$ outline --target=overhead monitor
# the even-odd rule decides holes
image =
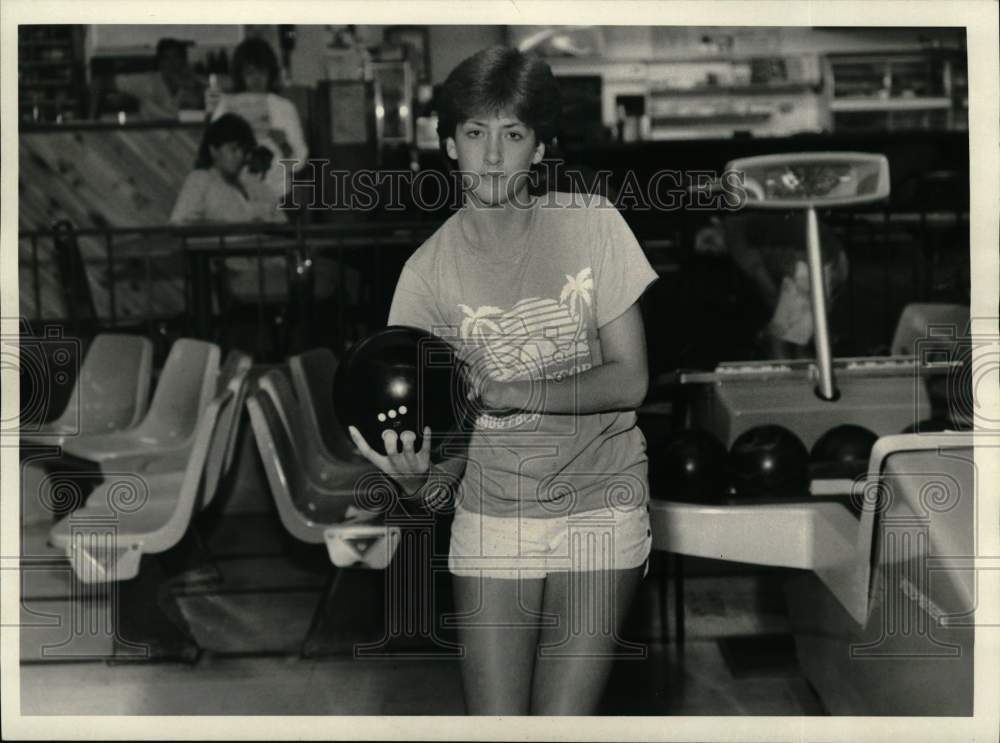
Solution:
[[[824,208],[874,202],[888,197],[890,190],[888,161],[884,155],[867,153],[843,152],[819,152],[815,153],[795,153],[759,156],[733,160],[726,167],[726,172],[741,173],[748,207],[779,209],[806,209],[810,207]]]

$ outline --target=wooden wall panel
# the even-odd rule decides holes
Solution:
[[[166,224],[179,188],[194,164],[202,127],[175,126],[158,128],[113,127],[89,129],[42,130],[22,133],[19,139],[19,230],[48,229],[57,219],[68,219],[79,228],[98,227],[140,227]],[[150,307],[160,316],[183,311],[183,282],[176,240],[131,238],[115,242],[116,315],[122,318],[142,317]],[[110,318],[110,284],[104,239],[81,238],[79,242],[99,317]],[[42,316],[62,315],[61,285],[51,255],[51,240],[39,241],[39,280]],[[20,251],[20,308],[24,315],[37,316],[30,243],[22,239]],[[152,303],[144,288],[146,255],[151,257]]]

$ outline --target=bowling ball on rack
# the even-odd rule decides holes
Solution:
[[[727,452],[725,446],[711,433],[698,429],[689,429],[670,433],[660,445],[650,452],[650,482],[653,496],[660,499],[688,501],[709,501],[720,498],[725,492],[727,481]]]
[[[739,435],[730,449],[729,460],[731,479],[731,495],[738,498],[779,497],[797,497],[809,494],[809,452],[797,436],[784,427],[771,424],[752,428]]]
[[[815,443],[811,451],[812,473],[813,477],[841,477],[853,479],[866,471],[871,450],[878,438],[877,434],[866,428],[853,424],[844,424],[835,427],[823,434]]]
[[[422,435],[425,426],[432,428],[431,457],[436,460],[441,457],[441,446],[473,428],[473,405],[467,400],[468,382],[465,367],[446,340],[422,330],[404,326],[390,326],[368,336],[351,347],[338,366],[334,381],[334,407],[338,419],[345,428],[353,425],[373,449],[381,454],[386,454],[382,433],[388,429],[401,433],[408,430],[417,434],[415,449],[419,451],[423,444]]]

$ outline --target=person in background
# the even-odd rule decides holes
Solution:
[[[247,166],[248,159],[257,146],[253,132],[248,122],[234,114],[227,114],[213,121],[206,129],[203,135],[194,169],[186,178],[171,213],[170,222],[176,224],[216,223],[221,222],[285,222],[285,217],[273,200],[261,173],[252,173]]]
[[[204,84],[189,67],[187,52],[188,42],[170,38],[162,38],[156,45],[157,71],[150,73],[117,76],[113,82],[117,92],[129,94],[139,101],[139,116],[144,119],[177,119],[181,110],[201,110],[204,105]]]
[[[726,215],[720,228],[726,247],[737,266],[749,278],[771,313],[770,320],[759,334],[758,339],[768,359],[801,358],[812,355],[813,323],[808,266],[805,247],[805,217],[803,212],[755,212]],[[828,311],[832,309],[837,292],[847,279],[848,261],[840,242],[830,228],[820,223],[820,238]]]
[[[228,113],[236,113],[248,121],[259,144],[268,149],[273,158],[265,180],[277,200],[281,199],[290,188],[292,173],[305,165],[308,152],[298,112],[292,102],[276,93],[280,84],[280,70],[277,57],[266,40],[258,38],[250,38],[243,41],[235,50],[233,61],[233,76],[234,92],[222,95],[212,115],[213,121]],[[277,162],[283,159],[296,160],[295,167],[287,170]]]
[[[203,135],[194,169],[186,178],[171,213],[170,222],[179,225],[258,222],[283,223],[287,221],[260,172],[252,172],[246,163],[257,146],[250,124],[236,114],[226,114],[209,124]],[[259,290],[257,259],[234,256],[226,260],[226,286],[229,297],[243,303],[256,302]],[[280,257],[266,257],[261,264],[265,279],[265,299],[283,300],[287,298],[288,286],[285,260]],[[238,242],[239,238],[227,238],[230,243]]]

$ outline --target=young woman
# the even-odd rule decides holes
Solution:
[[[280,211],[271,191],[262,179],[262,174],[249,172],[246,161],[257,145],[250,125],[236,114],[227,114],[210,123],[203,134],[194,170],[185,178],[169,220],[174,224],[247,223],[253,222],[286,223],[285,215]],[[230,298],[245,303],[256,302],[260,288],[258,277],[258,263],[255,258],[233,257],[225,260],[227,292]],[[288,284],[284,258],[266,256],[261,263],[265,278],[265,300],[282,301],[287,300]],[[235,243],[240,238],[229,238]]]
[[[266,181],[276,198],[281,198],[289,187],[292,171],[305,165],[308,153],[298,112],[292,102],[277,94],[280,82],[280,70],[276,55],[267,42],[259,38],[248,38],[236,48],[233,59],[233,93],[222,95],[213,113],[215,119],[227,113],[236,113],[249,121],[258,142],[272,152],[273,162],[266,176]],[[294,168],[287,171],[278,163],[282,159],[296,160]]]
[[[213,121],[204,131],[193,171],[188,174],[176,200],[170,219],[171,223],[182,224],[229,222],[285,222],[285,217],[279,209],[259,174],[250,173],[246,167],[249,154],[258,146],[249,123],[235,114],[227,114]]]
[[[374,451],[353,428],[351,434],[360,451],[407,490],[433,504],[440,496],[442,484],[460,477],[448,560],[454,583],[467,713],[472,714],[589,714],[595,709],[614,658],[637,650],[621,640],[618,629],[644,572],[651,544],[647,509],[647,457],[634,412],[647,390],[646,347],[637,301],[656,276],[620,214],[604,198],[560,193],[529,196],[530,170],[541,162],[556,130],[560,96],[550,68],[541,60],[505,47],[491,47],[461,62],[444,84],[438,131],[443,150],[461,173],[465,204],[406,262],[395,292],[388,323],[421,327],[453,340],[472,370],[481,410],[465,456],[430,467],[427,443],[414,450],[415,432],[384,433],[385,452]]]

